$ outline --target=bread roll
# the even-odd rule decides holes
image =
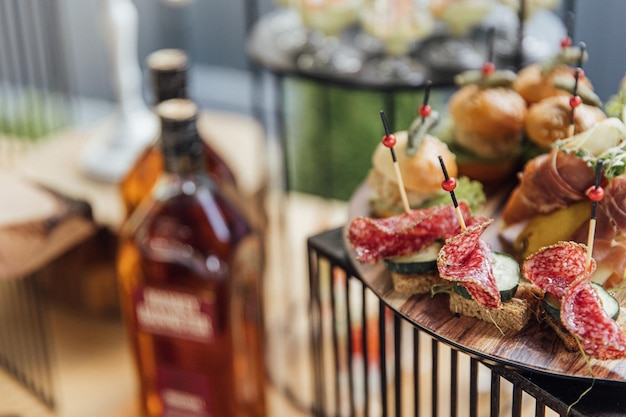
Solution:
[[[566,96],[558,96],[550,97],[530,106],[525,123],[525,129],[528,136],[534,143],[545,149],[549,149],[556,140],[564,139],[570,136],[571,107],[569,103],[571,95]],[[606,119],[606,116],[600,108],[583,104],[575,108],[574,117],[575,132],[579,133],[587,130],[599,122]]]
[[[527,66],[518,72],[517,77],[512,87],[526,100],[529,105],[538,102],[546,98],[556,96],[570,96],[571,94],[564,90],[555,87],[553,84],[555,78],[564,76],[573,77],[573,69],[565,64],[557,66],[551,70],[547,75],[542,75],[541,64],[536,63]],[[592,90],[593,88],[588,78],[580,78],[579,83]]]
[[[405,154],[409,134],[406,130],[395,133],[397,140],[394,150],[410,207],[418,207],[442,192],[441,184],[444,178],[438,156],[442,156],[449,175],[456,177],[458,172],[455,155],[448,149],[447,145],[435,137],[428,135],[424,138],[415,156],[409,157]],[[397,177],[389,149],[380,143],[373,153],[372,160],[372,166],[366,182],[375,190],[375,196],[372,200],[372,208],[375,215],[384,217],[396,214],[402,211],[402,197],[398,185]]]
[[[523,139],[524,120],[526,116],[526,104],[523,98],[512,89],[504,87],[481,88],[475,85],[466,85],[450,97],[449,110],[454,122],[454,134],[458,144],[482,158],[501,158],[516,153]]]
[[[438,156],[442,155],[449,176],[457,176],[456,156],[448,149],[447,145],[434,136],[426,135],[418,148],[416,155],[410,158],[406,154],[408,135],[407,130],[395,133],[397,141],[394,149],[404,184],[406,189],[423,193],[439,192],[444,178]],[[374,152],[372,158],[372,166],[393,182],[397,183],[396,175],[389,149],[381,143]]]

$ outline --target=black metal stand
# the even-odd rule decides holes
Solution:
[[[0,303],[2,310],[0,317],[0,367],[2,367],[47,407],[53,410],[55,403],[55,393],[53,385],[53,374],[54,368],[51,357],[49,338],[49,327],[46,317],[47,304],[34,276],[28,276],[0,281]]]
[[[319,234],[308,239],[310,285],[311,347],[313,354],[315,398],[314,410],[316,416],[354,415],[371,416],[375,415],[456,416],[545,416],[548,409],[561,416],[594,417],[626,416],[626,383],[607,385],[529,372],[485,362],[469,355],[420,330],[365,286],[352,266],[343,247],[342,227]],[[578,401],[578,397],[593,385],[592,389]]]

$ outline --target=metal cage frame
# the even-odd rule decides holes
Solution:
[[[0,366],[44,405],[51,410],[55,408],[55,390],[53,380],[54,368],[50,343],[49,326],[46,318],[47,306],[46,298],[33,274],[16,279],[0,280],[0,356]]]
[[[565,416],[606,417],[626,415],[626,387],[597,385],[593,382],[564,378],[507,367],[494,363],[489,363],[449,345],[435,335],[428,333],[391,308],[362,281],[353,267],[343,246],[342,227],[311,236],[307,241],[310,293],[310,328],[314,394],[313,415],[318,416],[426,416],[475,417]]]

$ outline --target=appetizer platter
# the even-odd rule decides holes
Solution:
[[[356,260],[356,252],[348,240],[348,225],[344,233],[344,243],[352,264],[365,284],[391,307],[421,329],[451,346],[469,354],[497,364],[559,376],[601,381],[611,383],[626,383],[626,360],[601,360],[591,359],[591,373],[586,357],[579,351],[569,351],[555,333],[550,331],[537,317],[531,317],[527,325],[519,332],[504,330],[504,333],[491,323],[469,317],[458,316],[450,311],[448,296],[444,294],[431,295],[431,293],[409,295],[395,290],[389,272],[383,263],[364,264]],[[369,200],[373,189],[364,183],[351,198],[349,206],[349,219],[370,215]],[[500,247],[499,238],[493,229],[483,237],[496,248]],[[617,297],[621,305],[626,305],[626,296]]]
[[[458,92],[450,99],[452,140],[442,139],[432,132],[440,117],[428,104],[428,88],[416,119],[406,131],[391,132],[381,110],[385,135],[373,155],[371,172],[349,201],[349,221],[344,228],[344,244],[352,264],[362,279],[384,302],[416,326],[453,347],[493,363],[561,377],[598,381],[617,388],[626,382],[626,247],[626,134],[623,85],[611,104],[603,110],[580,66],[588,56],[583,43],[576,48],[565,42],[560,56],[534,69],[534,78],[553,77],[545,97],[531,99],[522,96],[518,74],[496,70],[488,60],[482,70],[461,74]],[[539,120],[544,137],[532,138],[534,118],[550,113],[550,126]],[[479,113],[489,100],[500,104],[497,118]],[[562,76],[563,66],[573,62],[577,65]]]

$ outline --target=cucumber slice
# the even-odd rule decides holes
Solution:
[[[620,310],[620,305],[618,301],[600,284],[593,282],[591,284],[596,291],[598,295],[602,305],[604,309],[611,318],[615,320],[618,318]]]
[[[614,297],[610,295],[602,285],[591,281],[591,285],[598,295],[602,305],[605,310],[610,317],[615,320],[618,318],[620,310],[620,304]],[[546,294],[543,299],[543,307],[547,314],[560,323],[560,300],[551,294]]]
[[[518,286],[521,275],[519,264],[513,257],[507,254],[498,252],[494,252],[492,255],[492,269],[500,295],[502,301],[505,302],[513,298]],[[453,287],[457,293],[468,299],[472,298],[470,294],[464,286],[460,283],[455,282]]]
[[[545,311],[548,315],[558,322],[560,322],[560,300],[552,294],[546,293],[544,296],[542,303]]]
[[[385,266],[391,271],[403,274],[415,274],[424,273],[437,270],[437,256],[442,246],[442,242],[435,242],[430,245],[422,249],[418,253],[406,256],[390,258],[384,260]]]

